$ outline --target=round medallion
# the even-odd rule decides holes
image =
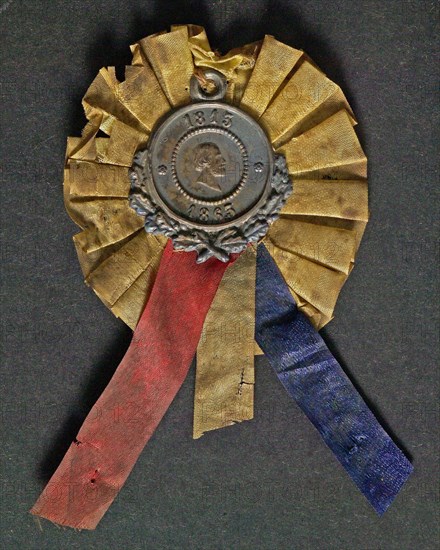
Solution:
[[[191,96],[196,102],[172,112],[154,131],[146,148],[136,154],[131,172],[132,188],[130,202],[137,212],[145,217],[146,231],[162,233],[173,239],[175,248],[199,251],[199,262],[214,256],[226,262],[230,253],[242,251],[250,243],[260,239],[267,232],[268,224],[279,210],[291,190],[291,186],[283,157],[274,153],[265,133],[253,118],[238,108],[221,101],[226,89],[225,77],[214,71],[206,71],[205,75],[217,84],[217,93],[214,97],[204,94],[193,78],[191,82]],[[251,235],[248,230],[251,226],[255,231]],[[268,202],[272,206],[267,213]]]
[[[256,208],[259,202],[265,200],[270,188],[270,178],[273,168],[273,152],[266,136],[255,120],[237,108],[217,102],[206,101],[202,103],[195,103],[177,110],[164,121],[156,131],[149,147],[149,161],[151,173],[151,192],[157,202],[179,219],[207,229],[230,225]]]

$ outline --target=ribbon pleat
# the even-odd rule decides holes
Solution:
[[[99,168],[96,163],[88,161],[82,161],[70,160],[69,165],[70,187],[69,191],[71,200],[82,200],[85,198],[121,198],[126,199],[129,191],[130,184],[128,176],[128,168],[126,167],[102,164]]]
[[[77,235],[74,235],[73,241],[82,271],[85,278],[104,261],[119,249],[123,245],[124,241],[118,242],[104,248],[101,248],[93,252],[86,252],[82,249],[81,242],[77,240]],[[143,230],[140,228],[139,232]]]
[[[267,241],[268,250],[278,266],[289,288],[326,316],[331,317],[339,294],[342,287],[346,280],[346,275],[339,271],[325,267],[325,266],[292,253],[286,250],[281,249],[271,242]]]
[[[308,320],[298,309],[276,265],[263,245],[259,245],[257,255],[256,304],[256,339],[288,393],[297,403],[317,429],[325,442],[379,515],[385,512],[414,468],[382,428],[326,346],[323,340]]]
[[[131,215],[132,214],[127,206],[127,198],[111,198],[98,197],[94,198],[86,198],[78,200],[70,200],[70,209],[76,214],[75,219],[79,221],[82,227],[90,234],[92,227],[99,233],[113,231],[112,243],[123,239],[128,234],[122,234],[121,239],[115,238],[114,230],[109,222],[112,218],[123,216],[125,219],[135,221],[130,226],[130,232],[135,232],[143,226],[140,224],[136,223],[136,218]],[[106,246],[106,239],[105,237],[92,244],[89,238],[87,249],[93,250],[102,246]],[[117,233],[116,237],[120,237]]]
[[[199,438],[205,432],[253,418],[254,374],[254,334],[255,312],[255,277],[256,255],[254,247],[249,247],[226,272],[221,282],[205,321],[203,332],[197,350],[197,361],[194,406],[194,419],[193,438]]]
[[[134,331],[149,298],[156,278],[161,258],[160,254],[154,257],[146,269],[119,298],[111,308],[110,308],[114,315],[124,321]]]
[[[355,249],[355,236],[353,232],[343,229],[327,227],[315,224],[296,221],[294,228],[289,220],[281,219],[269,229],[266,239],[274,244],[279,248],[340,272],[348,274],[350,265],[354,261]]]
[[[344,109],[350,110],[347,102],[339,87],[331,81],[318,69],[303,58],[290,78],[279,92],[262,117],[261,122],[267,129],[272,143],[276,144],[287,141],[288,138],[303,132],[305,127],[310,127],[327,118],[337,110]],[[310,116],[314,120],[314,124],[306,124]]]
[[[304,53],[278,41],[272,35],[266,35],[263,42],[252,73],[241,100],[240,107],[249,111],[255,118],[259,118],[263,113],[271,100],[289,73]]]
[[[107,387],[87,417],[77,436],[31,512],[59,524],[77,528],[94,529],[125,482],[140,453],[158,425],[184,380],[196,350],[205,317],[227,265],[213,259],[198,266],[195,253],[175,253],[169,243],[165,249],[153,291],[136,329],[132,341],[126,354]]]
[[[289,197],[281,212],[281,217],[304,215],[356,220],[367,222],[369,217],[368,208],[368,185],[366,180],[306,180],[295,179],[294,185],[295,189],[293,194]]]
[[[353,122],[347,111],[341,110],[318,125],[283,145],[278,151],[286,156],[290,174],[295,177],[300,177],[307,174],[309,179],[314,179],[317,174],[319,179],[326,179],[333,177],[329,171],[333,168],[345,165],[357,165],[366,159],[353,127]]]
[[[125,81],[120,83],[117,89],[117,94],[120,101],[125,107],[148,131],[152,131],[153,128],[158,119],[162,116],[170,109],[170,105],[151,67],[145,59],[143,66],[127,66],[125,72]]]
[[[111,308],[116,302],[151,265],[158,265],[163,249],[161,242],[155,235],[149,234],[142,230],[110,257],[105,260],[93,271],[86,277],[85,282],[92,287],[97,295]]]
[[[193,58],[188,43],[188,30],[186,26],[180,26],[167,33],[160,33],[141,40],[140,45],[143,52],[151,65],[164,92],[169,102],[174,106],[182,105],[190,101],[189,88],[189,82],[194,70]]]
[[[319,330],[332,319],[332,315],[326,314],[321,311],[310,303],[288,285],[292,296],[299,310],[306,315],[316,330]]]
[[[75,236],[76,243],[87,253],[96,251],[102,248],[122,241],[143,227],[142,218],[139,222],[139,216],[126,205],[126,201],[118,201],[114,200],[112,204],[103,204],[95,210],[96,214],[93,220],[94,226],[89,227]]]
[[[149,134],[139,132],[123,122],[116,120],[112,126],[110,138],[106,142],[107,148],[99,154],[101,162],[129,167],[132,165],[133,157],[137,149],[143,145],[146,145]]]
[[[86,116],[89,120],[97,116],[101,116],[100,128],[109,135],[115,121],[119,121],[123,122],[142,133],[148,130],[139,119],[131,113],[129,109],[120,101],[118,90],[119,86],[114,67],[108,67],[100,70],[97,76],[90,86],[85,95],[82,102]]]
[[[66,160],[69,159],[81,160],[88,161],[86,160],[95,161],[96,159],[96,140],[101,138],[95,138],[100,128],[101,123],[103,119],[103,115],[95,112],[91,114],[88,122],[82,131],[82,135],[80,138],[76,137],[67,137]]]

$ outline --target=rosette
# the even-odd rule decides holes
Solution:
[[[386,509],[411,471],[411,465],[381,428],[316,332],[332,319],[337,298],[350,272],[368,219],[367,160],[355,132],[356,121],[343,93],[304,53],[269,37],[221,55],[212,49],[202,27],[181,25],[143,39],[131,47],[133,63],[125,69],[125,80],[119,82],[114,67],[102,68],[82,100],[88,122],[80,138],[68,138],[64,176],[65,207],[81,231],[73,238],[85,280],[106,306],[135,332],[129,351],[32,512],[60,524],[94,529],[126,479],[136,459],[182,383],[196,350],[197,356],[194,413],[194,435],[253,418],[254,355],[263,350],[284,386],[312,421],[331,449],[379,514]],[[253,235],[241,249],[233,239],[227,254],[212,244],[200,246],[199,239],[177,238],[164,218],[148,219],[148,209],[132,205],[138,176],[133,176],[136,159],[148,159],[148,145],[163,120],[192,101],[190,82],[195,77],[207,98],[212,92],[212,71],[223,76],[226,83],[224,102],[258,123],[281,162],[273,172],[272,187],[278,186],[276,212],[252,227]],[[115,406],[124,411],[118,430],[102,417],[114,414]],[[132,400],[145,406],[143,417],[133,423]],[[217,151],[215,143],[201,146],[202,163]],[[211,211],[226,218],[232,207],[226,205]],[[78,485],[75,498],[64,488],[71,483]],[[225,117],[222,131],[226,133],[230,119]],[[202,185],[213,187],[206,173]],[[290,177],[283,179],[283,166]],[[258,161],[252,167],[261,172]],[[158,167],[166,175],[166,165]],[[214,117],[211,124],[222,124]]]

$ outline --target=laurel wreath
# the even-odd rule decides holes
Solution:
[[[130,173],[131,189],[129,199],[130,206],[145,219],[144,227],[148,233],[161,234],[171,239],[175,250],[196,251],[198,254],[197,263],[202,263],[213,256],[223,262],[228,262],[230,254],[242,252],[249,244],[258,242],[267,232],[270,226],[279,216],[279,212],[292,192],[292,183],[289,175],[286,161],[284,156],[280,154],[274,155],[274,167],[270,182],[271,190],[265,203],[248,219],[242,224],[217,231],[207,231],[188,226],[184,223],[172,217],[153,201],[147,190],[147,179],[151,177],[149,171],[145,169],[145,151],[140,151],[135,155]]]

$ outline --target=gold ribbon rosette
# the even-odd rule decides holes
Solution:
[[[78,528],[94,529],[112,503],[186,377],[195,352],[197,356],[193,436],[253,418],[254,356],[261,348],[284,388],[314,425],[331,451],[378,514],[384,514],[414,468],[377,421],[317,331],[331,320],[338,295],[351,270],[368,218],[367,161],[356,135],[354,116],[341,89],[327,78],[304,53],[269,37],[221,55],[212,49],[203,28],[192,25],[180,25],[138,41],[132,48],[133,60],[120,83],[113,68],[102,68],[82,101],[88,121],[81,138],[68,138],[64,186],[66,208],[82,231],[73,238],[86,282],[109,309],[134,330],[132,341],[108,385],[95,404],[31,512],[59,524]],[[210,209],[184,189],[185,174],[197,171],[197,185],[211,185],[236,163],[235,188],[222,189],[225,204],[213,199]],[[175,219],[160,207],[160,193],[176,200]],[[214,218],[222,229],[211,239]],[[240,186],[251,165],[253,177]],[[241,155],[228,156],[231,143]],[[203,224],[193,223],[193,207]],[[180,224],[178,207],[188,214]],[[215,145],[221,134],[225,152]],[[240,218],[242,224],[236,232],[231,226]]]
[[[190,103],[189,80],[194,73],[205,86],[204,69],[215,69],[227,78],[226,101],[246,111],[260,123],[276,152],[284,153],[294,190],[262,241],[281,272],[298,307],[318,330],[331,320],[339,293],[351,270],[368,219],[367,160],[354,130],[356,121],[343,93],[303,52],[280,42],[268,34],[262,41],[239,47],[222,56],[212,49],[203,27],[179,24],[168,31],[149,36],[132,45],[133,63],[125,69],[125,80],[119,82],[114,67],[102,68],[84,96],[83,105],[88,122],[80,138],[68,138],[64,179],[65,204],[70,216],[81,229],[74,241],[85,280],[107,307],[130,327],[135,328],[149,298],[167,239],[144,231],[144,221],[128,204],[130,185],[128,172],[136,152],[144,147],[159,120],[171,110]],[[251,245],[226,271],[207,316],[197,353],[193,438],[199,438],[204,432],[253,418],[254,355],[261,352],[254,341],[256,249]]]

